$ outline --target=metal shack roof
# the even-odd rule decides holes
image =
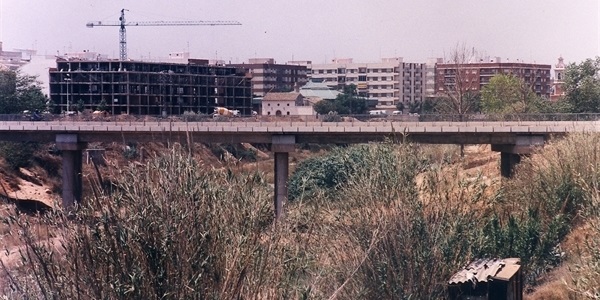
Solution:
[[[493,280],[509,281],[520,268],[520,258],[507,258],[505,259],[479,259],[471,263],[466,267],[453,275],[449,281],[448,284],[460,284],[468,282],[473,282],[473,278],[477,282],[485,282]]]

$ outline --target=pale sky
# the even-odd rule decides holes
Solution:
[[[117,58],[119,53],[119,27],[104,27],[86,28],[85,23],[92,21],[117,22],[121,8],[127,8],[126,21],[173,21],[196,20],[206,21],[227,20],[240,21],[242,26],[127,27],[128,58],[166,57],[171,52],[189,51],[194,58],[222,59],[228,62],[240,63],[254,57],[271,57],[281,64],[291,60],[310,60],[316,63],[328,62],[333,58],[354,58],[354,62],[377,62],[383,57],[402,57],[409,62],[423,62],[430,57],[444,57],[459,43],[472,47],[484,54],[505,59],[551,64],[561,55],[569,62],[577,62],[600,55],[600,8],[597,0],[495,0],[256,0],[161,0],[0,0],[0,38],[6,51],[16,48],[37,49],[39,54],[51,54],[89,50]]]

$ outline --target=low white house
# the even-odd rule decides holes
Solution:
[[[283,93],[277,92],[270,92],[265,95],[262,100],[262,115],[283,116],[300,116],[315,115],[314,109],[310,106],[305,106],[304,97],[298,92]]]

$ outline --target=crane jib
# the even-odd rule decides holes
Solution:
[[[243,25],[239,22],[235,21],[155,21],[133,22],[125,22],[125,9],[121,9],[121,17],[119,18],[119,22],[105,22],[99,21],[86,23],[86,27],[92,28],[96,26],[120,26],[120,60],[127,60],[126,39],[125,33],[126,26],[212,26],[235,25]]]

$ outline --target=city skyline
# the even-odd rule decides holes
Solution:
[[[54,2],[26,0],[0,0],[0,39],[4,44],[4,49],[36,49],[38,53],[51,55],[88,50],[118,58],[118,27],[86,28],[85,24],[90,21],[117,22],[121,8],[127,8],[126,21],[141,21],[230,20],[242,22],[242,26],[127,27],[128,52],[131,59],[167,57],[169,53],[189,51],[193,58],[218,59],[233,63],[241,63],[255,57],[270,57],[281,63],[293,60],[310,60],[316,63],[326,63],[335,58],[352,58],[356,61],[374,62],[387,57],[403,57],[405,61],[425,61],[431,57],[445,57],[458,43],[474,48],[484,56],[500,57],[504,60],[554,64],[561,54],[567,62],[577,62],[600,55],[599,4],[594,0],[583,0],[571,3],[556,0],[544,1],[539,0],[527,1],[508,0],[497,3],[485,3],[475,0],[444,1],[440,0],[419,2],[379,0],[364,2],[353,0],[336,0],[324,1],[308,0],[292,2],[265,0],[255,3],[239,0],[174,3],[160,0],[134,1],[125,4],[120,1],[64,0],[58,5]]]

